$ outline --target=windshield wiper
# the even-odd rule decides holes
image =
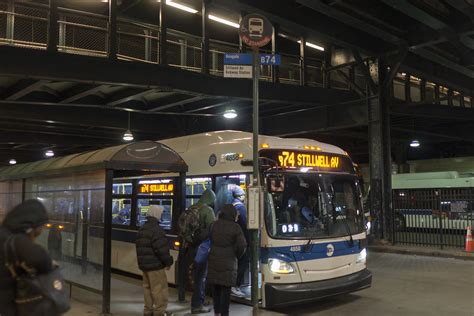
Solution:
[[[350,239],[348,242],[348,246],[351,248],[354,246],[354,242],[352,234],[346,217],[344,215],[343,219],[343,223],[346,230],[348,234]],[[341,217],[341,214],[337,214],[337,213],[334,201],[335,193],[334,195],[334,190],[331,185],[332,191],[331,199],[330,199],[333,210],[333,214],[335,211],[336,215],[336,221],[340,215]]]

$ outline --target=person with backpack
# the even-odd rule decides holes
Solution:
[[[209,271],[207,281],[212,285],[214,310],[215,315],[224,316],[229,315],[229,311],[231,287],[236,285],[238,260],[245,252],[247,245],[244,235],[240,226],[237,222],[239,214],[232,204],[225,204],[219,212],[218,219],[213,225],[210,237],[211,245],[209,255]]]
[[[237,222],[241,228],[243,233],[248,247],[250,245],[249,240],[249,233],[247,227],[247,211],[246,207],[244,203],[245,199],[245,192],[240,186],[236,185],[232,185],[230,190],[233,198],[232,203],[239,215],[238,221]],[[250,261],[249,254],[249,249],[247,249],[243,255],[239,258],[238,263],[238,270],[237,275],[236,286],[231,288],[232,295],[239,297],[245,297],[246,295],[241,289],[245,279],[245,274],[248,270]]]
[[[17,296],[16,288],[17,284],[16,277],[24,275],[31,272],[37,275],[43,275],[50,272],[54,269],[53,261],[47,251],[41,246],[35,243],[36,238],[43,232],[43,227],[48,221],[48,217],[46,209],[42,203],[36,200],[27,200],[13,208],[6,216],[0,228],[0,315],[4,316],[33,315],[59,315],[52,301],[40,293],[35,294],[35,299],[23,302],[16,302]]]
[[[144,305],[144,315],[166,315],[166,310],[168,302],[168,284],[165,269],[168,270],[173,263],[173,258],[170,253],[165,231],[159,226],[164,208],[159,205],[151,205],[148,211],[145,224],[138,230],[136,241],[136,250],[139,269],[143,272]]]
[[[194,261],[198,248],[200,244],[208,238],[210,226],[216,220],[212,206],[216,200],[216,195],[212,190],[208,189],[203,192],[198,202],[190,207],[180,216],[178,225],[179,225],[180,234],[185,254],[180,256],[182,260],[186,260],[186,264],[181,265],[180,276],[180,292],[184,293],[185,281],[190,264],[194,262],[193,275],[194,287],[191,302],[191,314],[208,313],[211,309],[205,306],[205,284],[207,272],[207,261],[199,263]]]

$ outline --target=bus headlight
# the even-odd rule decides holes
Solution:
[[[359,254],[356,260],[356,263],[361,263],[361,262],[365,263],[366,262],[367,252],[366,248],[364,248]]]
[[[294,267],[290,263],[277,259],[272,258],[268,260],[268,264],[271,271],[275,273],[282,274],[289,274],[294,272],[295,271]]]

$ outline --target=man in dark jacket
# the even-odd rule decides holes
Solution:
[[[158,205],[151,205],[146,218],[146,223],[138,230],[136,241],[136,247],[138,264],[143,273],[143,279],[144,299],[145,303],[144,310],[144,315],[164,315],[168,304],[168,284],[165,269],[168,270],[173,263],[173,257],[170,255],[168,243],[164,230],[159,225],[163,211],[163,207]]]
[[[245,192],[241,187],[237,185],[233,185],[231,188],[232,199],[232,204],[238,212],[239,217],[237,222],[241,228],[244,234],[248,246],[249,244],[249,233],[247,227],[247,211],[246,207],[244,203],[245,199]],[[232,287],[232,294],[239,297],[244,297],[245,293],[241,291],[241,287],[245,279],[245,273],[248,272],[249,266],[249,249],[247,249],[242,257],[239,258],[238,263],[238,271],[236,285],[235,287]]]
[[[33,269],[39,274],[46,273],[53,269],[53,264],[52,260],[45,249],[33,241],[41,234],[44,225],[48,220],[47,212],[43,204],[36,200],[27,200],[14,208],[7,214],[0,229],[0,316],[13,316],[16,314],[15,295],[15,282],[10,273],[5,267],[4,248],[5,242],[9,236],[16,233],[15,242],[15,252],[20,262]]]
[[[236,285],[238,259],[243,255],[247,246],[245,238],[241,228],[236,222],[239,216],[234,206],[230,204],[225,204],[219,213],[219,219],[213,224],[211,235],[211,247],[209,255],[209,269],[207,279],[208,283],[213,285],[213,293],[214,313],[223,316],[229,315],[229,310],[231,287]]]

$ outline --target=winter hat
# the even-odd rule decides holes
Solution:
[[[16,206],[10,211],[7,214],[3,223],[3,225],[9,230],[14,233],[21,232],[27,232],[31,229],[39,227],[47,223],[48,221],[48,216],[47,211],[45,207],[42,203],[34,199],[30,199],[32,200],[27,200],[20,204]]]
[[[221,219],[225,219],[229,220],[234,221],[237,214],[237,210],[235,209],[234,205],[230,204],[226,204],[220,209],[219,214],[219,218]]]
[[[156,218],[159,220],[161,220],[162,214],[164,210],[163,206],[159,205],[151,205],[149,208],[147,215],[147,216],[151,216]]]

